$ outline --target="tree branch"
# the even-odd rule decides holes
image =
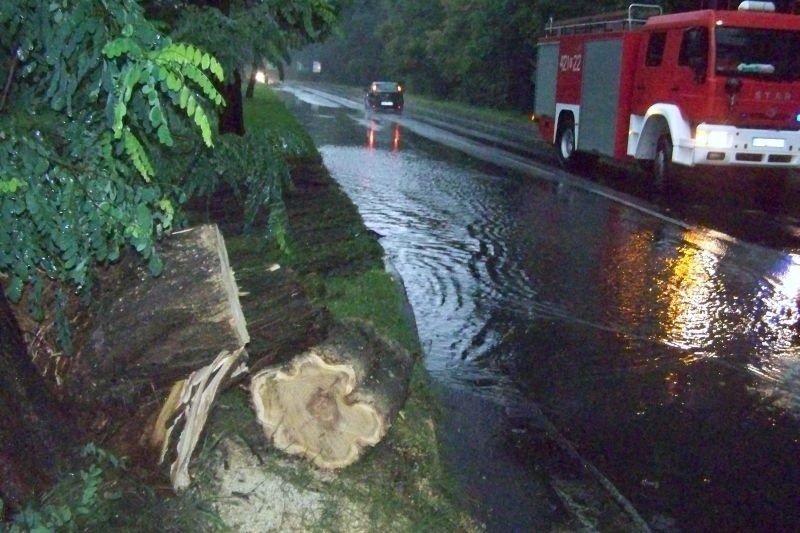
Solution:
[[[10,64],[9,70],[9,74],[4,87],[2,95],[0,97],[0,113],[4,109],[8,96],[9,96],[13,78],[16,68],[19,64],[19,60],[16,54],[15,54]]]

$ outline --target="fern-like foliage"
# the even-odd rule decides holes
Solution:
[[[125,120],[132,97],[137,91],[146,102],[146,111],[150,126],[156,130],[158,141],[168,146],[173,144],[169,123],[163,109],[159,93],[171,99],[200,130],[203,140],[207,146],[213,146],[210,120],[203,108],[193,87],[199,88],[203,96],[218,106],[223,104],[223,98],[206,72],[214,76],[218,82],[223,80],[222,66],[215,58],[191,45],[170,43],[155,50],[146,50],[128,35],[107,42],[102,53],[110,60],[123,59],[124,63],[118,75],[113,98],[109,99],[107,113],[114,118],[111,126],[115,139],[122,139],[126,150],[136,168],[145,180],[149,179],[153,174],[146,152]]]
[[[10,300],[18,301],[29,286],[34,316],[41,316],[41,279],[50,278],[88,295],[94,266],[116,261],[125,246],[137,250],[155,275],[162,267],[153,245],[173,227],[177,206],[187,198],[182,183],[152,163],[154,155],[194,136],[210,147],[215,114],[207,111],[224,103],[214,84],[223,79],[222,66],[215,58],[192,45],[177,43],[157,31],[134,0],[61,0],[52,3],[35,0],[4,0],[0,5],[0,77],[8,87],[0,102],[0,279]],[[68,339],[67,322],[56,317],[61,339]],[[55,304],[64,307],[66,299],[61,297]]]
[[[3,0],[0,4],[0,144],[0,282],[12,301],[18,301],[28,289],[34,316],[41,316],[43,279],[48,278],[88,295],[94,267],[116,261],[125,247],[137,250],[155,275],[162,267],[155,250],[155,242],[182,220],[180,207],[193,194],[227,180],[236,183],[250,220],[255,220],[260,212],[268,212],[277,238],[281,235],[279,194],[286,172],[279,146],[260,145],[258,139],[247,139],[244,147],[225,142],[212,162],[216,171],[179,172],[199,157],[211,157],[218,107],[225,104],[217,87],[228,82],[223,73],[261,60],[286,58],[289,48],[320,38],[332,28],[337,0],[260,0],[230,2],[230,12],[225,14],[203,2],[146,2],[149,8],[166,7],[158,28],[146,18],[141,3],[135,0]],[[63,315],[55,319],[66,349],[69,336]],[[64,292],[57,292],[56,306],[65,306]]]

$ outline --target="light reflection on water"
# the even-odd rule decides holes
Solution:
[[[614,206],[603,215],[604,243],[588,245],[572,232],[574,191],[540,195],[539,201],[553,202],[535,215],[541,220],[528,220],[537,235],[514,227],[526,223],[519,210],[528,211],[507,195],[515,185],[466,169],[459,177],[450,176],[451,168],[398,150],[399,125],[391,126],[391,142],[386,148],[377,144],[374,123],[368,130],[368,155],[359,148],[323,147],[326,163],[358,205],[368,226],[383,236],[388,254],[403,272],[412,293],[418,290],[421,332],[430,349],[429,368],[435,372],[446,370],[445,380],[453,378],[463,360],[484,360],[503,332],[491,332],[485,327],[494,306],[528,319],[555,318],[675,347],[684,365],[708,358],[721,360],[769,381],[769,394],[782,393],[795,405],[800,387],[796,379],[784,380],[784,368],[793,378],[792,363],[797,357],[797,304],[800,293],[800,258],[741,246],[728,263],[726,259],[731,244],[701,231],[653,226]],[[564,252],[574,260],[569,272],[564,272]],[[738,350],[748,343],[746,353],[728,354],[728,343]],[[596,272],[581,280],[580,269],[589,267]],[[578,290],[588,278],[593,283]],[[599,228],[590,224],[591,236]]]
[[[703,231],[673,226],[563,184],[518,180],[432,160],[400,145],[400,131],[368,129],[366,151],[363,147],[321,146],[325,164],[358,207],[368,227],[380,234],[386,253],[403,278],[414,309],[429,371],[439,380],[494,396],[500,403],[514,402],[518,392],[542,405],[558,426],[640,506],[654,515],[677,515],[678,523],[689,529],[710,530],[719,527],[785,526],[798,518],[796,484],[800,482],[796,420],[764,406],[787,408],[800,414],[800,353],[797,340],[800,258],[743,244]],[[754,493],[754,485],[771,496]]]

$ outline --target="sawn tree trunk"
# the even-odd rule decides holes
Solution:
[[[275,447],[288,453],[303,455],[320,468],[333,469],[348,466],[357,460],[365,448],[377,444],[385,435],[406,400],[414,358],[413,354],[399,345],[379,336],[371,325],[363,321],[349,320],[331,328],[325,341],[300,354],[284,365],[266,369],[251,378],[251,394],[256,413],[268,439]]]

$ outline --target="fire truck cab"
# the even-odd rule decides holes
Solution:
[[[658,182],[668,179],[672,164],[690,167],[702,165],[780,168],[797,168],[800,164],[800,16],[775,12],[773,3],[744,1],[736,10],[704,10],[664,15],[659,6],[632,3],[626,11],[549,23],[537,46],[534,116],[544,139],[554,144],[561,164],[569,166],[586,153],[619,159],[635,159],[650,170]]]

